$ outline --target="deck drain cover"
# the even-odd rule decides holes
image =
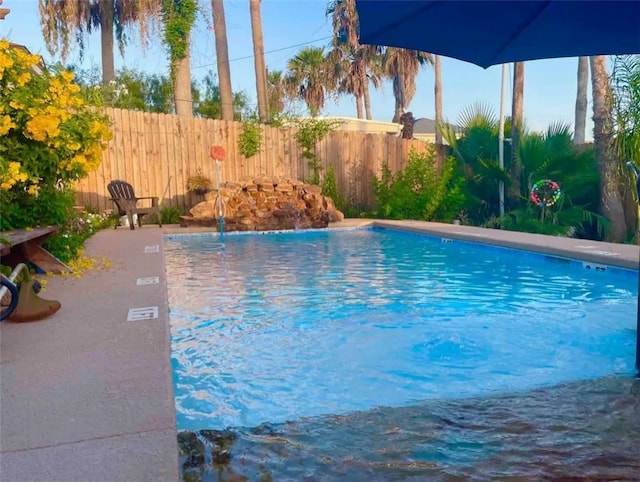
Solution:
[[[153,319],[158,319],[158,306],[153,307],[149,307],[135,308],[130,309],[128,313],[127,321],[137,321]]]
[[[159,284],[159,277],[147,277],[145,278],[138,278],[136,284],[138,286],[155,284]]]

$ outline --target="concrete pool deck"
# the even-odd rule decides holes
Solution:
[[[0,323],[0,481],[175,481],[179,478],[170,350],[169,323],[162,241],[163,234],[213,231],[209,229],[146,226],[134,231],[122,228],[102,231],[87,242],[87,256],[104,257],[113,263],[110,268],[91,272],[80,279],[69,277],[52,277],[42,297],[61,300],[62,310],[43,322],[16,324]],[[353,219],[334,224],[331,228],[370,226],[374,225],[534,251],[607,265],[638,269],[639,247],[453,225],[408,221],[377,221]]]

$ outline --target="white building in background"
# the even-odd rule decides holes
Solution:
[[[375,120],[370,120],[338,116],[323,116],[322,119],[330,120],[334,120],[339,123],[337,130],[366,133],[379,134],[388,134],[396,136],[400,136],[403,127],[402,124]],[[414,121],[414,128],[413,135],[414,139],[435,143],[435,120],[427,118],[419,118]],[[459,126],[450,124],[458,136],[463,131]]]

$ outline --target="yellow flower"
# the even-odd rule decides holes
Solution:
[[[75,76],[74,73],[73,73],[69,71],[65,71],[61,73],[61,77],[66,81],[70,83],[70,82],[74,80]]]
[[[23,72],[25,73],[20,74],[16,80],[16,84],[21,87],[31,80],[31,73],[27,72]]]
[[[69,117],[69,113],[63,109],[53,106],[47,106],[45,110],[48,113],[52,116],[57,117],[62,121],[66,121]]]
[[[24,132],[25,136],[37,141],[43,141],[50,137],[55,137],[60,133],[59,129],[60,119],[57,117],[50,114],[45,114],[41,115],[38,115],[26,122]]]
[[[13,67],[14,63],[14,62],[13,58],[9,55],[7,55],[7,49],[4,49],[0,48],[0,80],[2,77],[2,75],[5,69],[7,69]]]
[[[76,151],[80,149],[81,148],[81,144],[77,142],[71,142],[67,144],[67,148],[71,150],[72,151]]]
[[[23,110],[25,107],[25,105],[20,103],[15,100],[11,100],[9,103],[9,106],[17,110]]]
[[[28,194],[33,196],[37,196],[39,191],[39,186],[35,184],[32,184],[27,188],[27,192]]]
[[[1,116],[0,117],[0,135],[4,135],[9,132],[9,130],[16,127],[16,125],[8,115],[3,115]]]
[[[28,180],[27,174],[21,171],[21,164],[18,162],[9,162],[6,171],[0,179],[0,188],[4,190],[9,190],[18,183],[24,182]]]

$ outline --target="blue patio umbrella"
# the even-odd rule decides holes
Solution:
[[[360,42],[364,44],[399,47],[425,51],[473,63],[484,68],[499,64],[539,59],[582,56],[635,54],[640,53],[640,1],[571,1],[565,0],[509,1],[455,0],[435,1],[413,0],[355,0],[360,23]]]
[[[360,43],[420,50],[473,63],[483,68],[513,62],[552,58],[605,55],[640,54],[640,0],[615,1],[527,0],[520,1],[448,0],[443,1],[411,0],[355,0],[359,18]],[[639,269],[636,350],[636,367],[640,372],[640,273]],[[636,170],[638,193],[640,197],[640,171]]]

